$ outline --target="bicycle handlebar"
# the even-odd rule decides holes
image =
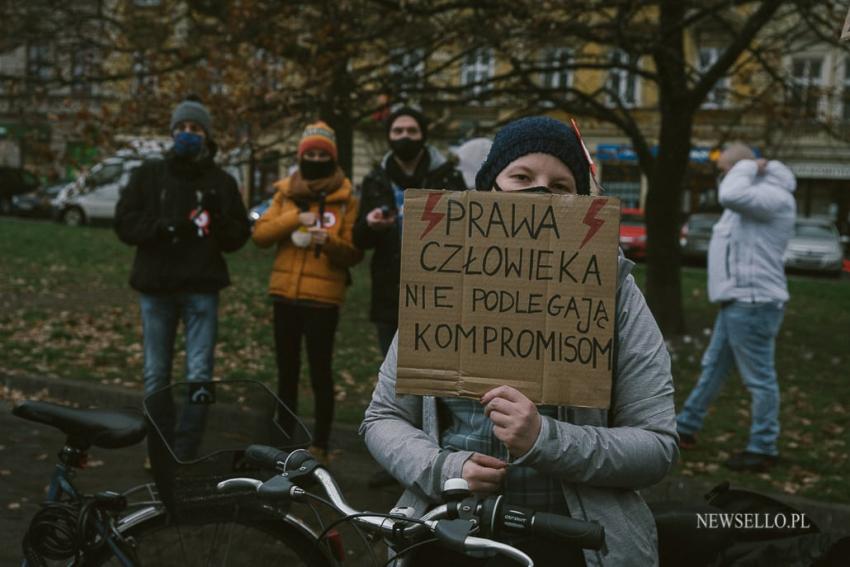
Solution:
[[[539,512],[523,507],[505,504],[501,496],[485,499],[481,504],[481,516],[490,532],[497,535],[504,531],[536,535],[551,538],[583,548],[596,550],[601,549],[604,543],[604,527],[596,523],[577,520],[566,516],[551,513]]]
[[[331,473],[317,463],[309,452],[301,449],[290,453],[262,445],[251,445],[245,452],[246,457],[255,464],[265,468],[276,469],[282,473],[263,483],[255,479],[229,479],[218,484],[218,490],[248,487],[256,488],[260,498],[269,501],[298,500],[307,495],[302,486],[310,481],[319,482],[335,508],[353,521],[380,534],[396,545],[404,545],[435,536],[443,545],[462,551],[483,551],[504,554],[530,567],[534,564],[527,555],[512,546],[489,538],[497,537],[505,532],[524,533],[554,538],[586,549],[601,549],[604,545],[604,527],[594,522],[585,522],[568,517],[505,504],[502,496],[481,499],[470,496],[441,505],[418,519],[410,518],[403,515],[376,514],[371,516],[348,505]],[[481,532],[471,536],[473,531]]]

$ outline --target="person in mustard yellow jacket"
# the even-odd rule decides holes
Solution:
[[[332,366],[334,337],[348,282],[348,268],[362,260],[362,252],[352,244],[352,230],[358,211],[351,183],[337,164],[337,150],[334,131],[324,122],[317,122],[306,127],[297,151],[299,166],[295,174],[276,183],[277,191],[268,210],[256,223],[253,234],[254,243],[263,248],[275,245],[277,250],[269,286],[274,308],[274,335],[278,373],[278,396],[296,413],[302,335],[306,341],[311,380],[315,401],[315,425],[312,452],[326,462],[334,410]]]

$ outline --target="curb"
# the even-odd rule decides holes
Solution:
[[[46,394],[50,397],[64,400],[84,406],[117,407],[141,407],[144,396],[142,391],[106,384],[95,384],[59,378],[0,375],[0,384],[10,389],[18,390],[27,395]],[[847,535],[850,524],[850,505],[824,502],[798,496],[765,492],[760,492],[803,512],[812,519],[824,533]],[[647,502],[702,503],[704,494],[713,488],[713,483],[672,475],[659,484],[639,491]],[[362,443],[354,425],[334,423],[334,433],[340,444]]]

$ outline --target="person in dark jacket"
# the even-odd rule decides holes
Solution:
[[[170,383],[174,345],[179,320],[183,320],[186,336],[186,378],[190,381],[210,381],[213,377],[214,349],[216,344],[219,291],[230,284],[228,269],[222,253],[237,251],[250,237],[248,219],[235,180],[213,162],[217,147],[211,138],[212,122],[209,112],[197,99],[187,99],[177,105],[171,116],[170,127],[174,142],[164,159],[148,160],[134,172],[116,207],[114,228],[123,243],[137,247],[129,284],[140,293],[144,348],[144,387],[146,395]]]
[[[362,181],[360,211],[353,230],[353,244],[362,250],[374,249],[371,261],[372,292],[370,317],[376,326],[382,356],[386,355],[398,327],[398,305],[399,299],[401,239],[404,208],[404,191],[409,188],[465,190],[466,186],[462,174],[432,146],[427,143],[428,121],[420,111],[410,106],[401,106],[393,111],[387,119],[387,134],[390,150]],[[371,487],[393,484],[396,480],[383,470],[378,470],[368,482]]]
[[[372,294],[370,318],[376,324],[382,356],[386,354],[398,326],[398,307],[400,276],[400,259],[404,193],[407,188],[420,188],[458,190],[466,190],[462,174],[433,147],[427,143],[428,121],[420,111],[410,106],[403,106],[394,110],[387,119],[387,133],[390,150],[362,181],[361,190],[360,212],[353,231],[354,245],[361,249],[375,249],[371,260]]]

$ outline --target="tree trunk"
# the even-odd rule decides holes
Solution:
[[[649,190],[647,195],[646,214],[648,242],[646,291],[648,304],[663,334],[668,337],[685,333],[680,274],[681,259],[680,255],[679,236],[682,221],[680,210],[682,187],[689,161],[692,117],[666,113],[662,110],[661,132],[659,142],[659,151],[654,170],[649,178]]]
[[[338,154],[338,162],[347,176],[352,179],[353,171],[353,140],[354,130],[351,117],[347,115],[345,116],[336,116],[334,121],[330,125],[335,129]]]
[[[338,155],[338,163],[349,178],[353,175],[353,147],[354,127],[350,99],[349,95],[355,87],[348,70],[348,59],[342,59],[336,63],[330,91],[320,109],[321,117],[335,130]]]

